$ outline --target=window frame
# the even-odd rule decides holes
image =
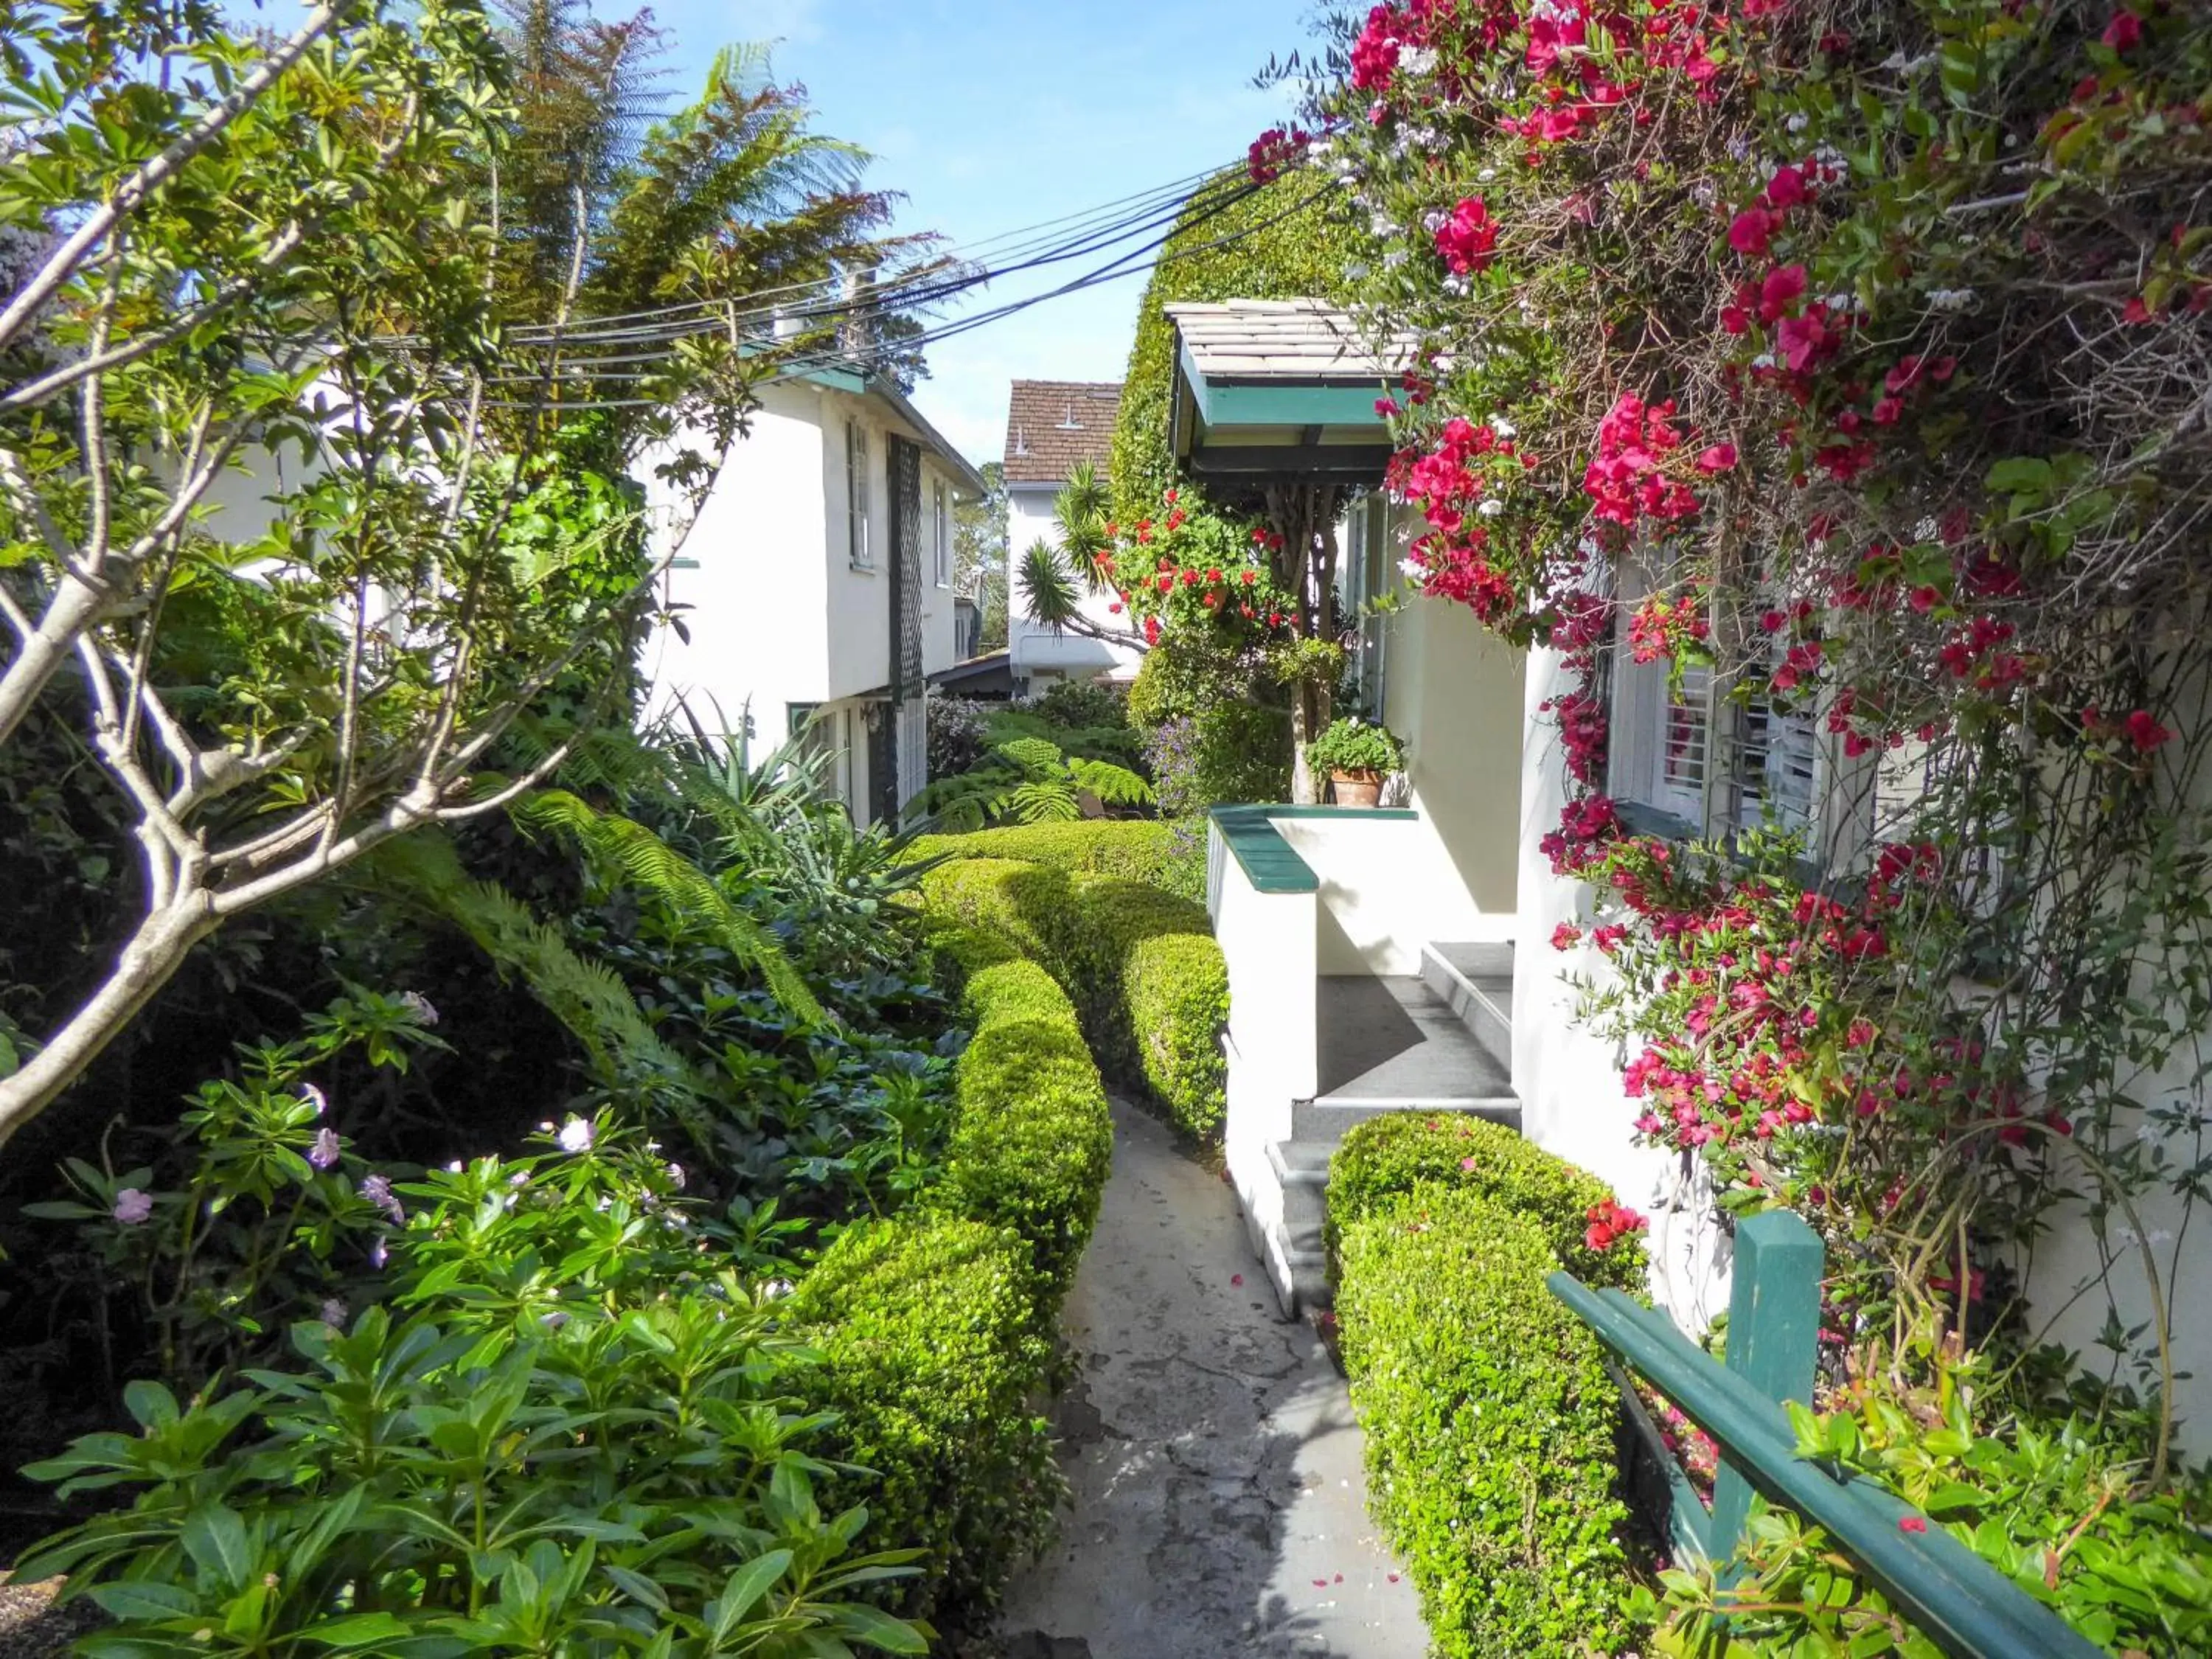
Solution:
[[[845,422],[848,563],[852,570],[872,574],[876,568],[871,529],[868,431],[858,416],[849,416]]]
[[[951,509],[949,487],[942,478],[933,478],[932,483],[932,518],[934,563],[934,586],[939,589],[950,588],[951,582]]]

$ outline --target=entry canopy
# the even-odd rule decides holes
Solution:
[[[1370,489],[1382,483],[1392,447],[1387,426],[1374,407],[1416,361],[1414,336],[1395,335],[1378,349],[1359,333],[1350,313],[1314,298],[1172,304],[1164,308],[1176,336],[1176,368],[1170,419],[1170,443],[1176,459],[1218,496],[1260,495],[1273,486],[1326,484]]]

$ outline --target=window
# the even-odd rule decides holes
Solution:
[[[848,526],[848,556],[852,568],[865,570],[873,568],[872,546],[870,538],[868,447],[866,429],[856,420],[848,420],[845,426]]]
[[[941,481],[934,483],[933,499],[933,531],[934,541],[934,584],[940,588],[950,586],[951,575],[951,531],[948,488]]]
[[[1615,657],[1612,702],[1612,756],[1608,788],[1614,798],[1665,814],[1680,832],[1713,838],[1766,825],[1814,832],[1816,854],[1832,836],[1829,771],[1814,708],[1802,702],[1778,708],[1760,691],[1747,696],[1715,686],[1711,669],[1690,666],[1672,676],[1666,660],[1634,664],[1623,651]],[[1751,685],[1760,686],[1765,676],[1755,667],[1746,675]]]

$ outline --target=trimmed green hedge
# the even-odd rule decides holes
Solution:
[[[1380,1202],[1343,1228],[1336,1308],[1352,1396],[1365,1436],[1372,1510],[1417,1583],[1437,1659],[1491,1659],[1620,1651],[1631,1633],[1621,1606],[1632,1583],[1618,1535],[1628,1515],[1617,1493],[1620,1400],[1595,1338],[1543,1285],[1559,1262],[1536,1219],[1473,1192],[1431,1183]]]
[[[1158,1103],[1170,1120],[1194,1139],[1217,1135],[1225,1113],[1225,1066],[1218,1039],[1228,1012],[1227,968],[1202,908],[1142,883],[1001,859],[965,858],[943,863],[926,873],[921,887],[924,910],[989,935],[1044,967],[1071,997],[1089,1043],[1109,1076]]]
[[[1050,1382],[1056,1316],[1094,1225],[1110,1165],[1112,1130],[1107,1096],[1068,998],[1043,969],[988,934],[939,924],[930,935],[939,963],[957,983],[973,1037],[957,1065],[946,1178],[927,1202],[901,1216],[850,1227],[807,1273],[787,1304],[789,1332],[823,1358],[793,1377],[794,1390],[838,1419],[824,1431],[824,1455],[862,1468],[838,1477],[827,1502],[867,1506],[871,1538],[923,1551],[921,1577],[884,1586],[885,1604],[904,1614],[971,1623],[994,1607],[1015,1564],[1050,1541],[1063,1489],[1047,1426],[1032,1408]]]
[[[1128,819],[1010,825],[958,835],[935,835],[919,837],[911,844],[910,858],[1002,859],[1042,865],[1075,873],[1113,876],[1152,885],[1196,903],[1205,902],[1205,827],[1152,819]]]
[[[1015,1229],[1031,1251],[1047,1310],[1056,1311],[1091,1234],[1111,1161],[1112,1127],[1103,1085],[1068,999],[1042,966],[1024,959],[969,966],[963,1002],[975,1034],[957,1066],[955,1115],[946,1189],[965,1214]]]
[[[790,1333],[823,1357],[793,1379],[794,1388],[816,1407],[839,1414],[810,1449],[866,1470],[836,1478],[823,1504],[866,1506],[869,1536],[881,1547],[921,1549],[921,1577],[886,1585],[885,1605],[908,1616],[972,1619],[994,1606],[1016,1563],[1048,1544],[1062,1491],[1047,1425],[1030,1408],[1051,1364],[1050,1320],[1041,1316],[1028,1249],[1014,1231],[951,1216],[923,1212],[849,1229],[815,1264],[787,1301]]]
[[[1522,1213],[1535,1224],[1563,1266],[1589,1284],[1640,1292],[1647,1287],[1646,1256],[1639,1239],[1619,1240],[1607,1251],[1591,1251],[1584,1243],[1589,1209],[1615,1196],[1609,1187],[1593,1175],[1541,1149],[1517,1131],[1463,1114],[1402,1112],[1372,1117],[1347,1132],[1330,1159],[1324,1242],[1335,1274],[1341,1231],[1357,1219],[1431,1182],[1463,1190]]]

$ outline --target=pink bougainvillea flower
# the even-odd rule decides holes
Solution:
[[[1480,273],[1492,264],[1498,230],[1497,222],[1491,217],[1483,198],[1479,196],[1462,199],[1434,232],[1435,247],[1454,275]]]
[[[1734,444],[1723,442],[1706,447],[1697,458],[1696,464],[1699,471],[1710,476],[1730,470],[1737,465],[1738,453]]]
[[[2115,13],[2101,36],[2102,42],[2117,52],[2124,52],[2130,51],[2140,42],[2142,34],[2142,20],[2133,12],[2123,9]]]
[[[1759,311],[1761,322],[1771,324],[1779,321],[1806,292],[1808,283],[1806,269],[1802,264],[1793,264],[1771,270],[1762,279],[1758,292]]]
[[[1900,1532],[1917,1534],[1925,1534],[1928,1529],[1928,1523],[1923,1516],[1909,1515],[1899,1518],[1898,1524]]]
[[[1752,208],[1739,212],[1731,222],[1728,234],[1729,243],[1737,252],[1752,257],[1765,253],[1770,246],[1773,232],[1779,222],[1778,216],[1764,209]]]
[[[2127,301],[2122,312],[2122,322],[2128,325],[2140,325],[2152,320],[2154,315],[2142,296],[2133,296]]]
[[[1765,200],[1771,210],[1783,210],[1802,204],[1810,198],[1802,172],[1794,166],[1784,166],[1778,170],[1766,189]]]
[[[1582,937],[1580,930],[1571,923],[1562,921],[1555,927],[1551,941],[1554,949],[1562,951],[1570,950],[1580,943]]]
[[[1386,419],[1395,416],[1401,412],[1400,407],[1394,398],[1385,396],[1376,399],[1374,405],[1375,413],[1379,416]]]
[[[2173,736],[2172,732],[2160,724],[2147,710],[2138,709],[2130,713],[2122,723],[2122,727],[2130,742],[2140,751],[2148,752],[2169,741]]]

